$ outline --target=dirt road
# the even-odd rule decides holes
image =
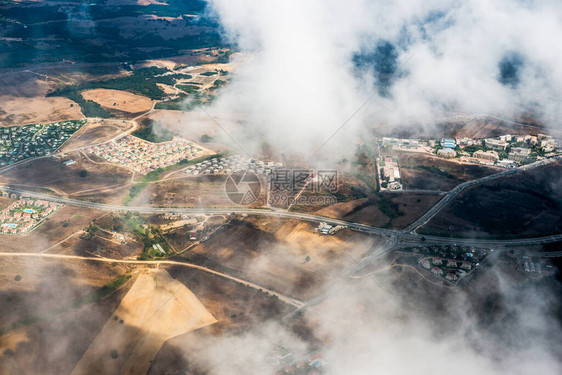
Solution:
[[[285,303],[297,307],[301,307],[304,303],[300,301],[265,288],[251,282],[220,272],[216,271],[206,267],[184,262],[165,260],[124,260],[99,257],[89,257],[73,255],[40,253],[22,253],[0,252],[0,257],[11,257],[15,258],[19,257],[23,258],[28,257],[33,258],[33,257],[57,259],[80,260],[87,261],[128,264],[151,265],[168,265],[181,266],[199,270],[240,284],[268,294],[273,296]]]

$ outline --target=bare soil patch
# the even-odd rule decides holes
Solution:
[[[353,265],[350,261],[348,255],[358,258],[372,246],[375,238],[344,230],[333,236],[323,236],[315,232],[313,224],[288,221],[274,233],[263,231],[256,224],[243,220],[235,220],[210,236],[209,240],[184,253],[181,257],[236,276],[298,299],[312,298],[324,284],[344,273],[346,268]]]
[[[562,183],[562,163],[543,167],[481,184],[465,191],[447,207],[417,232],[451,236],[504,237],[528,237],[548,235],[562,232],[562,191],[560,187]]]
[[[443,197],[439,195],[421,194],[410,194],[403,193],[399,194],[390,195],[391,202],[397,203],[399,210],[404,214],[393,219],[391,223],[392,228],[402,229],[406,227],[424,214]]]
[[[169,95],[173,95],[178,93],[178,91],[175,87],[165,84],[159,83],[155,84],[167,94]]]
[[[181,170],[162,181],[149,184],[144,191],[131,202],[131,205],[140,205],[148,203],[158,206],[171,206],[198,207],[202,206],[223,207],[231,207],[235,204],[229,200],[224,187],[226,175],[213,175],[197,177],[189,177]],[[259,199],[250,206],[252,207],[264,207],[266,198],[266,192],[262,189]],[[182,169],[185,167],[179,166],[178,169]]]
[[[29,71],[17,71],[13,72],[7,72],[0,75],[0,88],[1,86],[3,95],[8,95],[14,97],[29,98],[36,97],[40,97],[48,93],[49,90],[56,86],[59,81],[48,79],[42,74]]]
[[[132,128],[132,122],[124,120],[110,120],[107,119],[103,120],[90,120],[61,147],[60,152],[67,152],[75,149],[89,146],[107,141]]]
[[[21,323],[21,327],[0,337],[0,374],[69,374],[76,363],[117,306],[128,286],[127,284],[99,301],[76,307],[76,303],[89,294],[97,290],[117,276],[125,273],[127,269],[118,265],[107,265],[90,263],[81,261],[28,258],[24,259],[1,258],[0,263],[0,326],[5,327],[17,322]],[[18,281],[14,280],[17,274],[22,278]]]
[[[72,372],[73,375],[98,373],[117,374],[144,374],[149,370],[152,361],[166,340],[214,323],[217,321],[192,292],[163,269],[154,269],[140,275],[102,330],[84,354]]]
[[[317,211],[316,214],[329,217],[380,227],[385,227],[401,229],[406,227],[411,223],[421,216],[439,200],[441,196],[434,194],[392,193],[388,193],[377,196],[374,195],[369,198],[364,198],[336,204]]]
[[[459,184],[466,181],[480,178],[501,171],[501,169],[484,166],[458,163],[427,155],[408,153],[401,153],[399,156],[399,165],[404,189],[418,189],[447,191]]]
[[[75,160],[75,163],[67,166],[63,165],[61,160],[50,158],[35,159],[20,165],[3,173],[0,179],[2,183],[29,188],[49,188],[60,194],[65,194],[76,198],[106,202],[121,203],[128,191],[132,172],[125,169],[102,162],[95,162],[78,153],[67,154],[66,158]]]
[[[181,373],[187,369],[194,375],[209,373],[209,363],[203,360],[201,354],[205,352],[215,340],[225,336],[242,334],[259,325],[265,324],[270,321],[277,321],[294,308],[262,292],[195,270],[190,270],[180,266],[167,268],[172,276],[192,290],[218,321],[214,324],[168,340],[155,358],[148,374],[152,375]]]
[[[381,226],[388,222],[388,217],[374,206],[368,203],[369,199],[367,198],[362,198],[351,201],[339,203],[326,207],[315,212],[316,214],[332,218],[350,220],[348,216],[353,215],[358,219],[364,215],[368,217],[369,225],[377,226]],[[359,211],[363,211],[362,215],[354,215]],[[371,207],[367,210],[367,205]]]
[[[487,120],[474,120],[470,121],[457,132],[457,137],[482,138],[495,137],[507,134],[528,134],[535,135],[545,131],[540,127],[529,125],[521,125],[497,120],[489,119]]]

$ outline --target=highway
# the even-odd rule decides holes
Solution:
[[[367,225],[336,219],[327,218],[323,216],[291,212],[283,210],[261,209],[252,209],[240,207],[224,208],[203,207],[197,208],[152,207],[148,206],[128,206],[114,205],[85,201],[15,188],[0,186],[0,191],[17,194],[22,197],[27,197],[37,199],[46,200],[57,203],[68,205],[115,212],[136,212],[146,214],[156,214],[160,213],[177,214],[214,214],[218,215],[237,214],[258,215],[278,217],[308,221],[313,222],[326,222],[330,224],[346,226],[356,230],[377,235],[388,234],[393,234],[395,230],[374,227]]]
[[[426,246],[434,244],[442,244],[463,246],[484,247],[503,247],[524,246],[549,243],[562,241],[562,234],[557,234],[548,236],[513,239],[504,239],[500,240],[488,239],[463,238],[432,236],[425,236],[408,234],[408,236],[401,236],[401,244],[406,244],[409,246]],[[422,236],[426,241],[421,240]]]
[[[281,210],[263,209],[253,209],[236,207],[232,208],[214,208],[210,207],[190,208],[110,205],[106,204],[79,200],[4,186],[0,186],[0,191],[17,194],[23,197],[46,200],[67,205],[116,212],[136,212],[146,214],[166,213],[171,214],[202,214],[218,215],[239,214],[269,216],[313,222],[325,222],[329,224],[345,226],[353,230],[370,234],[395,238],[397,241],[409,241],[421,243],[423,237],[428,242],[438,242],[444,244],[456,244],[480,246],[523,246],[533,244],[540,244],[562,241],[562,234],[558,234],[544,237],[502,240],[494,240],[432,236],[424,236],[404,230],[397,230],[375,227],[369,225],[316,215]]]
[[[562,251],[558,251],[554,252],[526,252],[525,255],[532,257],[552,258],[561,257],[562,257]]]
[[[422,194],[441,195],[445,195],[449,193],[448,191],[437,190],[417,189],[407,189],[403,190],[387,190],[381,191],[381,193],[386,194]]]

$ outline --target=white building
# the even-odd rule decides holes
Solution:
[[[494,150],[500,150],[502,151],[506,149],[508,145],[506,141],[503,141],[498,139],[490,138],[489,138],[484,140],[485,146]]]
[[[456,157],[457,154],[456,151],[450,148],[445,148],[438,150],[437,153],[440,156],[447,158],[452,158]]]
[[[382,145],[385,146],[391,146],[410,147],[415,148],[419,147],[419,143],[417,140],[405,139],[392,138],[384,137],[382,140]]]
[[[495,151],[487,151],[479,150],[473,153],[473,157],[493,162],[495,162],[499,160],[499,156],[497,152]]]
[[[512,140],[512,135],[508,135],[510,134],[506,135],[503,135],[499,137],[500,140],[504,142],[508,142]]]
[[[527,160],[530,156],[531,152],[531,149],[527,148],[517,147],[513,147],[509,153],[508,155],[509,159],[516,161],[523,162]]]
[[[461,146],[471,146],[476,144],[478,142],[471,138],[462,137],[464,138],[456,138],[456,143]]]

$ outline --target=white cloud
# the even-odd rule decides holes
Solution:
[[[349,141],[368,128],[381,123],[417,126],[429,123],[453,111],[469,113],[488,113],[509,117],[516,116],[524,109],[534,107],[550,126],[558,127],[557,120],[562,114],[559,98],[562,94],[562,46],[557,39],[562,33],[562,3],[553,1],[526,1],[504,0],[491,2],[480,0],[456,1],[362,1],[344,2],[332,0],[286,1],[213,0],[212,5],[226,32],[251,57],[233,76],[232,85],[223,91],[214,111],[246,113],[248,121],[243,139],[261,137],[285,151],[299,151],[305,156],[313,153],[374,91],[372,76],[357,76],[352,61],[353,55],[363,48],[373,48],[379,40],[386,40],[396,45],[399,65],[410,59],[395,78],[387,98],[376,96],[327,147],[331,154],[351,149]],[[499,62],[508,53],[519,53],[525,61],[519,74],[520,82],[517,88],[507,87],[498,82]]]
[[[550,314],[553,296],[546,290],[512,285],[513,280],[504,280],[504,274],[497,273],[498,296],[503,311],[496,311],[485,327],[479,326],[478,319],[486,319],[484,311],[473,311],[471,298],[488,296],[497,285],[487,286],[482,283],[470,284],[479,291],[458,290],[454,293],[448,293],[446,288],[423,283],[426,288],[433,288],[431,301],[435,302],[440,290],[448,308],[438,313],[417,311],[415,307],[422,301],[401,294],[389,274],[377,273],[377,281],[408,306],[405,315],[399,312],[395,304],[367,278],[357,281],[342,283],[328,287],[327,299],[304,313],[307,325],[314,328],[314,335],[326,344],[319,348],[296,336],[289,325],[273,321],[257,322],[248,331],[218,336],[200,335],[182,344],[188,362],[211,374],[274,374],[278,367],[269,365],[266,358],[281,347],[294,353],[293,361],[312,351],[321,351],[324,364],[322,374],[333,375],[347,374],[352,375],[378,374],[407,375],[413,373],[422,375],[452,372],[463,375],[487,375],[508,374],[512,375],[559,374],[562,369],[560,359],[555,357],[560,343],[560,326]]]

